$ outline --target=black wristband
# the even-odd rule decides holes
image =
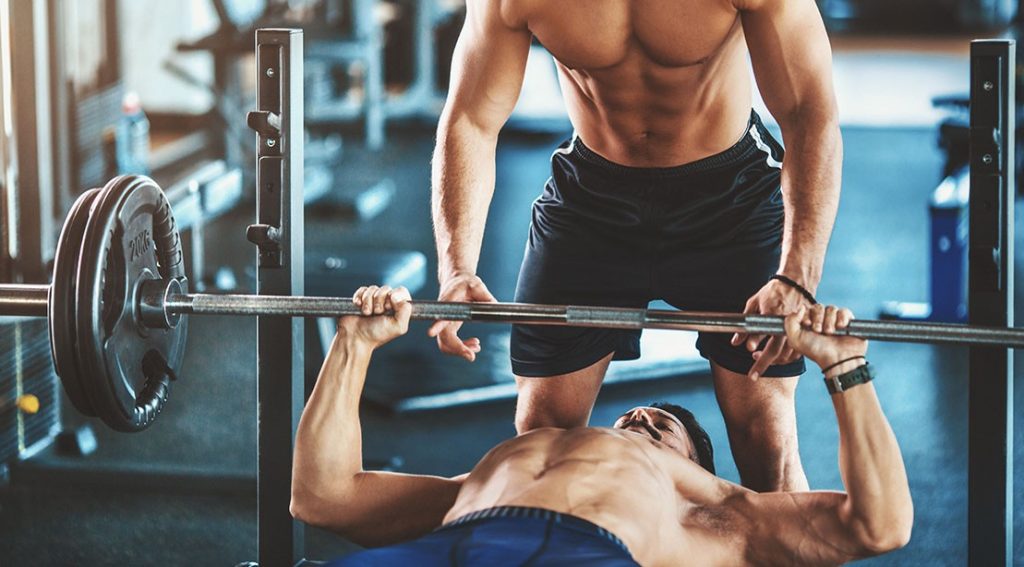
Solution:
[[[822,375],[826,374],[830,370],[845,363],[858,359],[862,359],[866,358],[862,355],[859,355],[851,357],[839,361],[822,369]]]
[[[865,360],[865,364],[858,367],[850,371],[831,378],[825,378],[824,381],[830,394],[833,395],[846,391],[856,386],[870,382],[875,376],[873,368]]]
[[[775,274],[769,280],[778,280],[795,289],[799,292],[813,305],[818,303],[814,295],[801,285],[787,276],[780,274]]]

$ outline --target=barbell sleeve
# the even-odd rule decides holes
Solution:
[[[48,300],[50,285],[16,284],[5,284],[0,286],[0,315],[34,317],[40,317],[44,318],[48,316]]]

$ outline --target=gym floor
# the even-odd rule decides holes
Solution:
[[[16,473],[10,489],[0,493],[0,563],[6,565],[227,565],[256,558],[254,319],[196,316],[191,322],[188,355],[166,413],[145,435],[118,435],[96,428],[100,448],[92,456],[75,462],[46,452]],[[843,198],[819,294],[823,301],[849,306],[863,318],[875,318],[883,300],[927,300],[927,201],[937,182],[942,162],[934,126],[844,127],[845,156]],[[967,349],[875,342],[869,354],[881,373],[876,387],[904,452],[916,507],[913,539],[905,549],[864,563],[878,565],[958,565],[966,563]],[[355,172],[387,171],[399,188],[395,203],[377,219],[357,226],[341,224],[310,209],[307,219],[307,249],[419,249],[432,260],[427,272],[434,271],[430,220],[425,213],[429,199],[429,157],[434,133],[427,129],[392,129],[386,151],[370,155],[351,143],[339,168],[347,177]],[[401,458],[403,471],[450,475],[466,472],[492,445],[512,435],[513,400],[438,410],[393,415],[367,403],[363,409],[366,460]],[[502,139],[498,156],[498,186],[491,212],[480,271],[499,300],[511,300],[531,206],[547,175],[548,157],[560,138],[509,134]],[[738,481],[708,374],[606,387],[591,418],[594,425],[608,424],[624,409],[659,398],[692,408],[715,440],[718,471],[727,479]],[[838,434],[831,405],[817,374],[809,372],[798,389],[797,405],[803,463],[813,489],[841,489],[837,460]],[[210,226],[209,241],[223,244],[210,250],[210,264],[230,264],[245,283],[245,267],[254,253],[243,234],[253,210],[244,207]],[[321,560],[347,552],[353,547],[330,535],[309,530],[307,557]],[[1024,557],[1023,476],[1024,458],[1016,445],[1016,556]],[[393,367],[393,375],[372,374],[371,381],[422,380],[418,369]],[[385,347],[379,357],[408,343],[426,342],[425,325],[417,324],[399,344]],[[451,359],[449,373],[486,372],[486,368]],[[159,471],[159,491],[133,480],[133,476],[150,478]],[[432,281],[417,296],[434,297],[437,287]],[[1019,416],[1022,389],[1018,386],[1014,412]],[[485,342],[485,349],[500,350],[502,345]],[[68,410],[67,423],[80,419]],[[61,472],[73,465],[79,472]]]

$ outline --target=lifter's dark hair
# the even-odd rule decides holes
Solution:
[[[713,447],[710,437],[690,411],[678,405],[666,402],[653,402],[648,406],[668,412],[678,418],[685,428],[696,449],[698,464],[715,475],[715,469],[713,457]]]

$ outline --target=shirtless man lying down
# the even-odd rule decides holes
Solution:
[[[817,305],[786,317],[788,344],[823,368],[840,429],[839,463],[846,492],[757,493],[713,475],[710,440],[689,413],[673,406],[639,407],[625,412],[612,427],[540,428],[496,445],[467,475],[451,478],[363,470],[359,402],[372,352],[407,331],[411,309],[407,290],[369,287],[358,290],[355,300],[369,317],[343,317],[297,432],[291,510],[298,519],[333,531],[364,546],[385,546],[345,556],[332,565],[640,565],[837,564],[899,548],[909,540],[912,523],[912,503],[901,452],[875,394],[866,360],[866,340],[829,335],[852,320],[849,310]]]

